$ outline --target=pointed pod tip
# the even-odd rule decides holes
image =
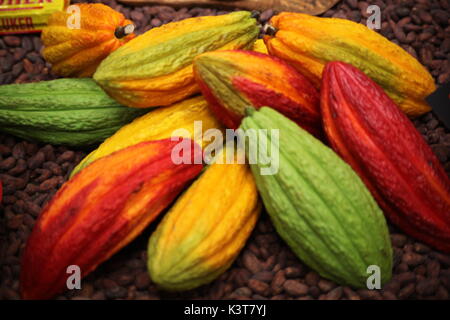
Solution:
[[[254,107],[250,106],[249,106],[245,108],[245,115],[248,116],[252,116],[254,113],[256,111]]]

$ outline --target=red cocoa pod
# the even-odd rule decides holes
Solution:
[[[264,106],[272,107],[313,134],[320,137],[322,132],[321,125],[319,99],[319,93],[309,80],[293,68],[278,58],[261,53],[250,51],[234,50],[218,51],[205,53],[196,57],[194,61],[194,73],[198,84],[211,109],[217,117],[226,127],[234,129],[238,128],[245,113],[245,108],[251,106],[258,108]]]
[[[358,69],[344,62],[331,62],[326,65],[323,73],[321,97],[321,107],[325,132],[333,148],[359,174],[390,220],[408,234],[444,252],[450,252],[450,181],[439,161],[412,123],[378,85]]]
[[[80,268],[82,277],[86,276],[100,264],[135,238],[161,211],[167,207],[189,182],[199,174],[202,169],[202,164],[194,164],[193,159],[201,159],[201,149],[195,142],[193,150],[187,158],[192,164],[175,164],[171,157],[172,151],[178,142],[167,139],[142,143],[126,148],[94,162],[65,183],[47,206],[43,209],[29,238],[22,259],[20,282],[21,295],[25,299],[48,299],[61,292],[66,288],[66,281],[71,274],[66,273],[68,266],[75,265]],[[193,143],[190,139],[183,142]],[[184,155],[181,149],[180,156]]]

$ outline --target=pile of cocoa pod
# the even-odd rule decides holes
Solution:
[[[68,266],[78,266],[83,278],[134,239],[161,214],[165,215],[148,241],[148,270],[151,280],[164,290],[177,291],[188,290],[209,283],[231,266],[250,235],[264,207],[276,230],[298,258],[323,277],[354,288],[367,288],[370,269],[378,272],[381,286],[391,280],[393,255],[386,219],[411,236],[442,252],[450,253],[450,180],[440,162],[410,120],[431,110],[424,99],[436,89],[432,76],[412,55],[366,26],[339,18],[321,18],[299,13],[280,13],[271,19],[263,39],[258,39],[261,29],[252,12],[238,11],[220,16],[194,17],[154,28],[138,36],[134,35],[132,23],[121,14],[102,4],[80,4],[81,19],[80,30],[67,27],[68,12],[54,13],[42,35],[43,55],[58,75],[75,78],[0,86],[0,122],[4,131],[28,139],[67,145],[85,145],[104,141],[82,161],[40,214],[27,243],[22,259],[20,282],[22,297],[26,299],[49,299],[66,289]],[[226,144],[205,166],[205,156],[216,142],[206,138],[211,129],[278,133],[267,136],[243,134],[247,144],[273,146],[278,155],[278,169],[268,174],[267,155],[253,162],[250,148]],[[238,161],[241,150],[249,161]],[[174,153],[184,160],[174,162]]]

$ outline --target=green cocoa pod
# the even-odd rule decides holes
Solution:
[[[15,135],[28,140],[35,140],[46,143],[76,146],[91,145],[102,141],[111,135],[121,127],[135,118],[143,114],[145,110],[127,108],[114,101],[90,78],[81,78],[79,79],[61,79],[23,84],[12,84],[0,86],[0,131]]]
[[[275,139],[268,133],[267,144],[272,143],[279,151],[279,167],[275,174],[261,174],[266,166],[261,164],[265,159],[258,159],[251,167],[258,188],[266,208],[277,231],[300,259],[322,276],[342,285],[349,285],[356,288],[367,288],[367,280],[372,273],[368,267],[374,265],[379,267],[381,284],[390,280],[392,265],[392,250],[386,222],[382,212],[371,195],[355,172],[329,148],[290,120],[271,108],[263,107],[259,111],[249,110],[249,115],[243,121],[241,126],[244,130],[253,129],[279,129],[279,138]],[[257,135],[246,134],[247,143],[252,144],[258,143]],[[247,154],[251,148],[246,147]],[[259,143],[264,143],[262,138]]]
[[[199,91],[194,78],[192,63],[195,57],[206,52],[218,50],[250,49],[257,38],[260,30],[256,21],[248,11],[239,11],[223,15],[195,17],[176,22],[172,22],[148,31],[128,42],[112,53],[105,59],[101,63],[92,78],[99,83],[107,93],[117,101],[130,107],[145,108],[170,105],[186,98]]]

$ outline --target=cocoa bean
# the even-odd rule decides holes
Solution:
[[[343,287],[338,287],[332,290],[327,293],[325,299],[328,300],[336,300],[340,299],[343,293]]]
[[[248,251],[246,251],[243,256],[242,259],[244,266],[252,273],[257,273],[263,270],[261,263],[256,256],[252,253]]]
[[[230,295],[230,298],[235,299],[239,297],[250,297],[252,294],[252,292],[250,288],[246,287],[241,287],[237,289]]]
[[[290,295],[297,296],[307,295],[309,289],[308,286],[295,280],[286,280],[283,286],[284,290]]]
[[[27,164],[25,160],[21,159],[19,159],[14,167],[8,171],[8,174],[14,176],[18,176],[26,171],[27,167]]]
[[[336,285],[336,284],[328,280],[322,279],[318,282],[318,286],[322,292],[328,292],[337,286]]]
[[[366,300],[381,300],[382,298],[380,292],[376,290],[375,290],[362,289],[357,291],[359,296],[362,298]]]
[[[41,166],[45,160],[45,156],[43,152],[40,151],[35,154],[35,155],[28,159],[27,164],[30,169],[35,169]]]
[[[137,275],[134,282],[138,290],[143,290],[147,288],[150,284],[150,280],[149,276],[147,272],[142,272]]]
[[[6,171],[13,168],[14,167],[16,163],[16,159],[12,156],[5,159],[0,162],[0,170]]]
[[[346,297],[350,300],[361,300],[361,299],[357,293],[350,288],[348,287],[343,287],[343,291]]]
[[[254,279],[250,279],[248,282],[248,287],[254,292],[263,296],[265,296],[269,294],[269,290],[270,288],[268,284],[262,281],[261,281]]]
[[[273,272],[267,271],[262,271],[255,274],[254,273],[253,279],[255,279],[263,282],[270,283],[272,280],[274,276]]]
[[[408,265],[411,266],[416,266],[424,262],[425,261],[425,257],[419,254],[411,253],[405,253],[403,256],[402,261]]]
[[[283,288],[283,285],[286,280],[285,275],[285,271],[283,270],[279,270],[275,275],[271,283],[272,292],[276,295],[282,292]]]
[[[312,271],[308,273],[307,274],[305,278],[305,283],[309,286],[316,286],[318,283],[320,279],[320,276],[315,272]]]
[[[403,286],[406,284],[410,283],[415,281],[416,277],[416,275],[412,272],[405,272],[395,276],[396,281],[397,281]]]
[[[286,278],[296,278],[300,277],[302,273],[300,268],[296,267],[289,267],[285,269],[285,274]]]
[[[424,295],[429,296],[434,294],[438,288],[439,286],[439,280],[437,279],[424,279],[426,280],[419,281],[416,286],[416,291],[419,295],[426,296]]]
[[[59,178],[57,177],[53,177],[51,178],[46,180],[42,182],[39,186],[39,190],[42,192],[48,191],[52,189],[56,188],[59,182]]]
[[[440,270],[440,265],[438,261],[434,260],[430,260],[427,264],[427,276],[430,278],[436,278],[439,276]]]

